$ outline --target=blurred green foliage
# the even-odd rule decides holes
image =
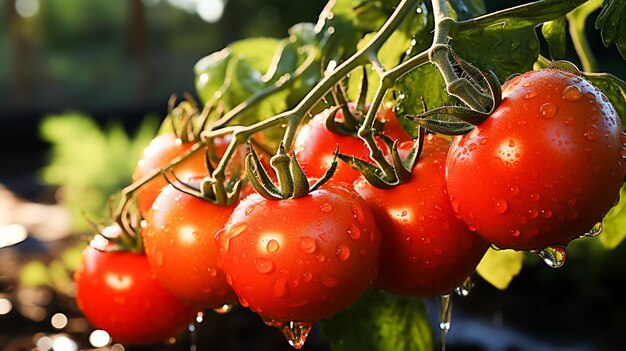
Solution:
[[[89,224],[83,214],[97,220],[108,215],[107,203],[110,196],[118,192],[131,182],[131,175],[143,150],[154,136],[160,121],[154,117],[146,117],[135,133],[130,137],[119,123],[110,123],[102,128],[91,117],[77,113],[68,113],[61,115],[49,115],[41,123],[40,130],[42,138],[51,143],[50,160],[41,173],[41,179],[46,184],[60,186],[60,202],[70,210],[73,220],[73,226],[77,233],[86,230]]]

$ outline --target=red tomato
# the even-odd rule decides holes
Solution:
[[[88,246],[83,253],[82,261],[75,275],[76,289],[76,300],[79,308],[94,327],[106,330],[115,341],[127,344],[151,344],[160,342],[178,334],[193,319],[197,310],[192,306],[181,302],[159,284],[152,274],[145,255],[128,252],[104,252]]]
[[[368,148],[360,138],[331,132],[325,127],[325,120],[332,109],[327,109],[317,115],[299,131],[294,143],[294,151],[298,160],[308,177],[315,178],[321,178],[332,163],[337,144],[341,154],[352,156],[371,162]],[[379,120],[385,122],[383,133],[393,139],[408,140],[412,138],[402,129],[398,122],[393,110],[383,107],[378,116]],[[342,182],[351,184],[360,176],[360,172],[354,169],[345,162],[338,160],[337,168],[331,180],[333,182]],[[341,121],[344,114],[339,110],[335,118]],[[381,143],[382,150],[387,150]]]
[[[563,246],[583,234],[602,218],[615,202],[624,179],[625,165],[623,158],[624,146],[621,137],[623,127],[615,110],[603,93],[588,81],[571,73],[553,69],[528,72],[505,83],[503,87],[503,101],[488,119],[469,133],[454,139],[447,161],[447,186],[454,209],[463,220],[487,240],[499,247],[520,250],[540,249],[550,246]]]
[[[332,316],[355,301],[370,284],[376,273],[380,241],[380,235],[370,211],[363,200],[354,192],[343,187],[328,184],[302,198],[286,200],[268,200],[257,194],[250,195],[237,206],[225,227],[216,237],[220,248],[220,262],[229,282],[237,294],[241,305],[248,307],[268,320],[312,322]]]
[[[144,245],[149,264],[157,279],[162,285],[180,299],[204,308],[217,308],[236,300],[236,296],[225,280],[224,274],[218,266],[218,249],[214,239],[215,233],[222,228],[233,210],[235,206],[220,206],[177,190],[173,185],[167,185],[156,199],[146,218],[144,230]],[[199,179],[191,179],[192,182]]]
[[[408,182],[386,190],[375,188],[362,175],[355,183],[355,189],[365,200],[373,212],[377,225],[381,229],[383,237],[379,261],[380,269],[375,285],[383,289],[399,294],[415,296],[435,296],[449,293],[456,287],[460,286],[472,273],[489,246],[482,238],[470,231],[465,223],[456,217],[453,211],[447,194],[445,182],[445,162],[449,144],[447,140],[429,134],[426,138],[423,150],[413,170],[413,175]],[[400,144],[399,149],[401,156],[410,150],[413,142]]]
[[[156,136],[144,150],[143,154],[139,161],[132,177],[132,181],[136,181],[155,170],[168,165],[171,160],[182,154],[193,146],[196,142],[183,142],[172,133],[167,133]],[[137,191],[137,197],[139,212],[145,217],[153,202],[167,183],[163,176],[158,176],[142,186]],[[205,152],[199,151],[174,167],[174,172],[179,179],[185,180],[192,176],[208,174],[205,162]],[[230,140],[230,136],[225,138],[215,138],[213,146],[217,155],[222,155],[228,146]]]

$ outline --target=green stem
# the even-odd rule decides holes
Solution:
[[[283,138],[285,148],[289,150],[294,137],[290,134],[297,132],[293,125],[298,125],[302,120],[304,115],[308,112],[342,79],[357,67],[368,63],[368,58],[372,52],[377,52],[400,24],[413,7],[417,4],[417,0],[402,0],[394,12],[377,33],[365,46],[337,67],[332,73],[325,76],[294,108],[247,127],[241,127],[233,129],[233,137],[227,150],[215,170],[213,175],[215,179],[223,179],[226,167],[237,146],[245,142],[251,134],[286,122],[288,127],[286,132],[291,133]],[[211,131],[207,133],[203,133],[204,137],[210,137],[218,135]]]

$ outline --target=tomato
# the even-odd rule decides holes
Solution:
[[[204,308],[217,308],[236,300],[236,296],[226,281],[223,272],[218,266],[218,249],[214,239],[215,233],[222,228],[233,210],[234,206],[221,206],[180,191],[170,184],[163,189],[154,202],[146,218],[144,230],[144,245],[149,264],[157,279],[163,286],[180,299]],[[190,179],[191,183],[198,179]]]
[[[268,200],[255,193],[242,200],[233,212],[224,229],[216,237],[220,250],[220,262],[228,280],[238,296],[241,305],[249,308],[268,320],[313,322],[325,318],[329,318],[355,301],[370,284],[376,273],[380,242],[380,235],[370,211],[363,200],[355,192],[336,185],[327,184],[301,198],[285,200]]]
[[[192,306],[181,302],[168,291],[162,287],[152,275],[146,256],[129,252],[102,252],[90,246],[84,250],[82,260],[75,274],[76,292],[76,300],[79,308],[94,327],[106,330],[115,341],[127,344],[151,344],[160,342],[178,334],[193,319],[197,310]]]
[[[355,189],[365,200],[372,210],[376,222],[383,236],[379,260],[380,267],[378,277],[374,283],[378,287],[398,294],[424,297],[446,294],[462,284],[472,273],[490,245],[475,233],[469,230],[466,224],[455,216],[447,194],[445,180],[445,162],[450,141],[428,134],[425,140],[422,152],[413,170],[413,174],[408,182],[385,190],[374,187],[362,175],[355,183]],[[406,142],[399,145],[400,156],[406,155],[414,143]]]
[[[191,148],[196,142],[182,142],[174,133],[167,133],[156,136],[144,150],[143,154],[138,163],[132,177],[132,181],[136,181],[155,170],[168,165],[171,160],[179,156]],[[145,217],[153,202],[167,183],[163,176],[158,176],[140,187],[137,191],[137,200],[140,213]],[[177,177],[183,180],[195,175],[207,175],[207,171],[205,157],[205,152],[199,151],[174,167],[174,171]],[[214,139],[214,145],[210,146],[215,150],[216,155],[222,155],[226,149],[230,141],[229,137]]]
[[[360,138],[332,132],[326,128],[325,121],[332,109],[326,109],[311,120],[299,131],[294,143],[294,151],[298,160],[308,177],[320,179],[331,165],[337,145],[341,154],[352,156],[371,162],[368,148]],[[410,140],[408,133],[401,128],[392,109],[383,107],[377,118],[385,123],[383,133],[393,139]],[[360,176],[360,172],[354,169],[345,162],[338,161],[337,168],[331,180],[333,182],[342,182],[350,184]],[[343,121],[343,113],[339,110],[335,118]],[[381,141],[381,147],[386,151]]]
[[[624,150],[621,138],[623,127],[614,108],[600,90],[584,79],[572,73],[553,69],[528,72],[505,83],[503,87],[503,101],[485,121],[469,133],[455,138],[447,160],[447,187],[455,211],[471,228],[498,247],[520,250],[533,250],[553,246],[565,246],[572,240],[582,235],[599,221],[615,202],[624,179],[625,167],[623,156]]]

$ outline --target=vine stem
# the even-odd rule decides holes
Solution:
[[[452,20],[447,17],[447,10],[445,0],[433,0],[432,2],[435,24],[435,32],[432,45],[429,49],[417,55],[387,71],[380,68],[376,69],[380,77],[379,84],[375,93],[364,121],[358,132],[359,137],[366,143],[370,151],[370,158],[376,162],[385,175],[387,181],[392,182],[397,181],[397,176],[394,169],[376,143],[374,132],[374,124],[377,112],[388,90],[392,88],[398,78],[416,68],[429,62],[430,53],[439,45],[446,45]],[[373,67],[378,67],[379,63],[376,56],[376,60],[372,60]],[[454,70],[450,64],[450,70]],[[445,61],[449,62],[446,57]]]
[[[342,79],[356,68],[369,62],[369,56],[372,52],[377,53],[383,45],[412,9],[417,4],[417,0],[402,0],[393,13],[376,34],[364,47],[338,66],[335,70],[328,74],[292,109],[246,127],[242,126],[236,126],[229,130],[234,134],[230,144],[212,176],[217,180],[224,179],[226,166],[233,155],[238,145],[242,144],[254,133],[277,125],[286,124],[287,128],[283,137],[283,144],[286,149],[291,148],[297,128],[304,116],[308,112]],[[203,134],[203,138],[211,138],[224,133],[224,129],[209,132]]]

